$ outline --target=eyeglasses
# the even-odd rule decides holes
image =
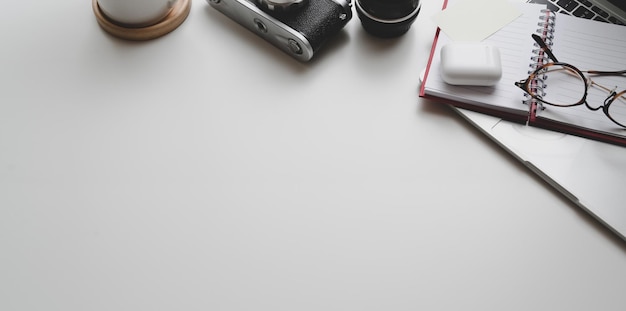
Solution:
[[[617,76],[626,75],[626,70],[618,71],[606,71],[590,70],[582,71],[570,64],[559,62],[543,40],[537,35],[532,35],[534,39],[553,62],[547,63],[540,66],[531,73],[527,79],[514,83],[532,98],[543,104],[560,107],[570,107],[582,105],[593,111],[602,110],[607,117],[619,126],[626,128],[626,89],[617,92],[617,86],[612,88],[601,85],[592,80],[588,75],[599,76]],[[604,94],[601,98],[609,93],[601,106],[593,107],[587,101],[590,88],[601,90]],[[549,77],[550,92],[545,92]]]

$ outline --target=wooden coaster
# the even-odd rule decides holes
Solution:
[[[98,22],[101,27],[110,34],[123,39],[141,41],[153,39],[164,35],[176,29],[181,24],[182,24],[189,14],[191,6],[191,0],[178,0],[172,8],[168,15],[156,24],[150,26],[137,28],[126,27],[115,23],[103,14],[96,0],[92,0],[92,6]]]

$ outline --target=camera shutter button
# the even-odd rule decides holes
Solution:
[[[295,40],[290,38],[289,40],[288,38],[288,46],[291,51],[292,52],[299,55],[303,53],[303,51],[299,43]]]

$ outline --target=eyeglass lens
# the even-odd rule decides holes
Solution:
[[[536,78],[539,78],[539,86],[531,95],[538,97],[542,101],[547,104],[566,107],[580,104],[584,98],[586,93],[586,79],[577,72],[571,68],[560,65],[556,65],[549,64],[544,67],[537,74]]]
[[[613,120],[621,125],[621,126],[626,127],[626,94],[621,94],[621,96],[615,98],[609,107],[608,113]]]

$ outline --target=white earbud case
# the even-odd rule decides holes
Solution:
[[[498,48],[493,46],[477,43],[451,43],[441,47],[441,74],[444,81],[449,84],[456,85],[490,86],[494,85],[501,79],[502,73],[502,68],[500,54]]]

